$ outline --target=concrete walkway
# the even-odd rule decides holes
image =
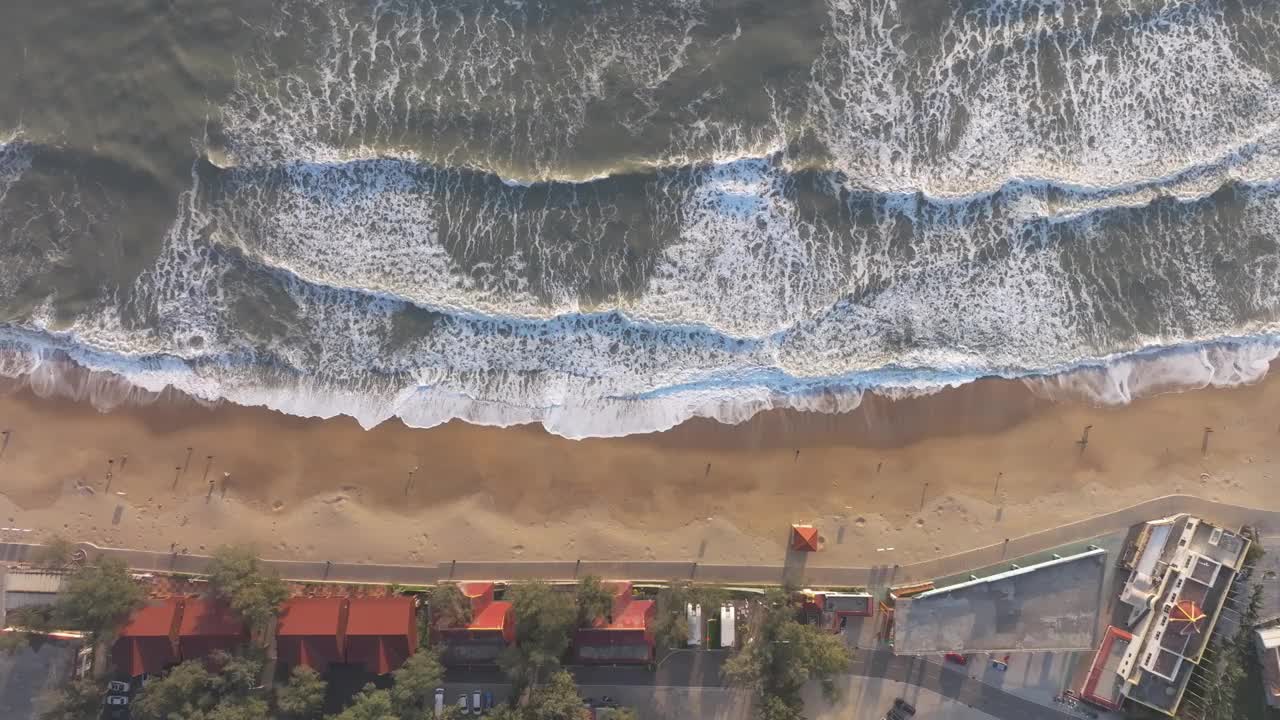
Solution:
[[[266,565],[287,579],[308,582],[326,581],[377,584],[426,585],[442,581],[543,579],[553,581],[570,581],[586,575],[647,581],[693,580],[726,584],[765,585],[789,582],[802,585],[841,587],[877,587],[954,575],[1127,528],[1142,521],[1190,512],[1225,526],[1253,525],[1266,534],[1280,534],[1280,511],[1263,510],[1214,502],[1193,496],[1177,495],[1158,498],[1124,509],[981,548],[905,566],[823,567],[806,564],[822,557],[801,554],[789,565],[721,565],[679,561],[446,561],[433,565],[396,565],[314,561],[266,560]],[[210,559],[206,556],[101,547],[82,543],[87,552],[121,558],[138,571],[202,573]],[[0,543],[0,561],[22,561],[33,546],[20,543]]]

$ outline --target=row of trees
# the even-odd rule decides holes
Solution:
[[[137,694],[132,714],[140,720],[240,720],[275,717],[285,720],[308,720],[319,717],[327,690],[325,681],[308,668],[296,668],[288,681],[269,693],[262,687],[270,628],[289,592],[281,578],[266,572],[251,547],[219,547],[209,567],[210,587],[250,625],[252,642],[241,653],[182,663]],[[574,631],[611,612],[615,594],[596,576],[584,578],[570,594],[539,581],[514,584],[506,591],[516,617],[516,642],[502,653],[497,662],[510,681],[519,705],[500,708],[492,715],[497,720],[580,720],[583,706],[571,675],[560,668]],[[760,616],[739,652],[725,664],[725,675],[732,684],[753,691],[762,720],[797,720],[803,716],[802,686],[817,678],[827,694],[834,693],[833,675],[847,669],[849,654],[840,638],[799,622],[786,592],[774,590],[765,596]],[[107,647],[131,612],[142,604],[144,595],[123,562],[105,558],[76,569],[55,605],[22,609],[16,623],[27,631],[0,636],[11,649],[21,646],[34,635],[54,628],[84,630],[98,647]],[[419,720],[431,716],[434,692],[444,678],[438,652],[424,647],[393,674],[389,688],[366,687],[335,720]],[[676,582],[660,593],[654,631],[660,648],[682,645],[688,637],[684,608],[690,602],[714,608],[729,598],[723,590]],[[73,683],[57,696],[42,720],[81,720],[98,717],[102,690],[92,680]],[[454,584],[441,584],[430,591],[431,624],[438,628],[465,624],[471,620],[471,605]],[[73,546],[54,538],[37,561],[54,567],[69,562]]]

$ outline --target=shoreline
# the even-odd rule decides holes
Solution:
[[[1154,396],[1117,408],[1051,401],[1017,381],[985,380],[924,397],[891,400],[871,394],[853,411],[835,416],[775,409],[736,426],[696,418],[664,433],[569,441],[535,426],[499,428],[452,423],[422,431],[393,420],[366,432],[352,418],[310,419],[228,404],[211,407],[170,392],[148,403],[100,413],[87,403],[40,396],[14,382],[0,398],[0,429],[12,431],[0,460],[0,522],[31,533],[0,530],[0,541],[36,541],[47,531],[102,545],[197,553],[225,542],[252,541],[269,557],[379,563],[599,559],[783,565],[788,526],[795,521],[819,525],[826,542],[810,562],[813,566],[905,564],[980,547],[1169,494],[1186,494],[1248,506],[1280,509],[1280,495],[1272,490],[1279,454],[1271,446],[1280,427],[1280,377],[1271,376],[1256,385]],[[1077,443],[1086,424],[1092,427],[1083,454]],[[1205,426],[1214,427],[1202,456]]]

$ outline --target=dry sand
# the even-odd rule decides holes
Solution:
[[[665,433],[616,439],[568,441],[533,427],[497,429],[455,423],[424,431],[391,422],[367,432],[350,419],[310,420],[226,404],[212,409],[178,397],[103,414],[84,403],[37,397],[28,388],[0,395],[0,429],[12,432],[0,458],[0,525],[36,532],[0,531],[1,540],[30,540],[50,531],[102,544],[168,551],[173,543],[194,553],[230,541],[253,541],[268,556],[352,561],[435,563],[456,559],[643,559],[782,564],[789,523],[810,521],[820,527],[826,544],[812,566],[902,563],[958,552],[1175,492],[1280,510],[1275,480],[1280,430],[1280,375],[1254,386],[1159,396],[1114,409],[1044,401],[1018,382],[986,381],[925,398],[893,401],[870,397],[857,411],[838,416],[771,411],[737,427],[696,420]],[[1077,443],[1086,425],[1093,426],[1083,453]],[[1202,448],[1205,426],[1214,428],[1205,455]]]

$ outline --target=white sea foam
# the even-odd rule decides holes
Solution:
[[[1000,0],[956,6],[927,37],[917,37],[909,18],[915,6],[895,0],[830,0],[831,17],[827,46],[816,69],[813,95],[816,121],[839,166],[858,182],[883,190],[921,190],[939,196],[1000,187],[1010,178],[1030,177],[1064,185],[1103,188],[1139,184],[1194,166],[1212,164],[1274,131],[1280,111],[1280,89],[1273,77],[1241,56],[1246,47],[1227,18],[1226,2],[1167,0],[1113,3],[1100,0]],[[1246,21],[1277,30],[1272,19],[1251,16]]]
[[[1175,388],[1245,384],[1259,379],[1280,346],[1280,206],[1277,90],[1267,72],[1251,65],[1218,3],[1128,2],[1106,19],[1092,0],[991,1],[943,19],[937,39],[912,39],[910,7],[881,0],[833,0],[829,42],[813,71],[812,106],[774,109],[772,122],[753,126],[706,122],[679,133],[663,156],[685,164],[640,176],[575,183],[526,182],[556,177],[591,122],[588,104],[608,97],[608,72],[626,72],[638,107],[688,59],[698,2],[649,18],[605,16],[561,56],[544,26],[516,24],[495,8],[462,18],[404,2],[380,2],[367,12],[306,0],[280,19],[306,27],[316,75],[275,65],[270,53],[248,64],[223,120],[234,164],[193,180],[156,260],[118,304],[104,301],[66,325],[39,314],[7,337],[15,355],[0,372],[30,375],[40,389],[108,405],[133,396],[113,380],[62,382],[63,359],[119,377],[150,398],[170,387],[208,401],[228,400],[308,416],[350,415],[367,427],[393,417],[423,428],[458,418],[487,425],[538,423],[569,438],[664,430],[694,416],[738,423],[767,408],[849,411],[867,391],[895,395],[931,392],[986,376],[1023,378],[1040,392],[1114,403]],[[792,161],[789,137],[816,128],[838,169],[829,173]],[[433,127],[428,146],[370,158],[457,108],[478,136]],[[560,62],[571,67],[542,84],[511,79],[544,76]],[[624,119],[634,132],[644,131],[644,112]]]

